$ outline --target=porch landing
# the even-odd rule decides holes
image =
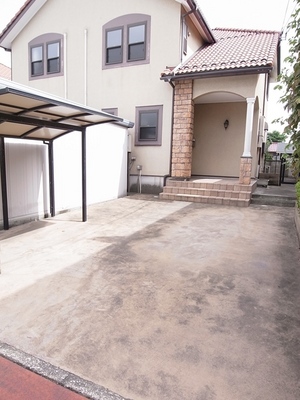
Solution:
[[[167,178],[166,185],[163,189],[163,192],[159,194],[160,199],[195,202],[200,203],[214,204],[231,206],[246,207],[250,205],[252,193],[253,193],[257,186],[257,180],[252,180],[250,185],[244,185],[240,184],[238,178],[203,177],[196,176],[198,177],[193,177],[188,180],[181,180],[177,178]]]

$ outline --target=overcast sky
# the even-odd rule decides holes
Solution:
[[[281,31],[291,14],[295,5],[293,0],[204,0],[198,0],[201,9],[208,23],[211,28],[221,27],[275,30]],[[24,3],[24,0],[0,0],[0,30],[1,32]],[[5,54],[2,50],[0,53],[0,62],[9,65],[10,61],[9,54]],[[102,0],[93,0],[97,2]]]
[[[245,28],[254,29],[273,30],[280,31],[285,28],[292,13],[295,7],[295,0],[202,0],[197,0],[208,24],[212,28]],[[0,0],[0,31],[2,31],[25,2],[25,0]],[[0,48],[0,63],[10,65],[10,54]],[[277,100],[273,98],[273,108],[271,108],[271,115],[274,114],[274,119],[280,113],[280,109],[276,105]],[[287,55],[287,50],[286,41],[282,41],[282,45],[284,57]],[[93,0],[96,1],[104,1],[102,0]]]

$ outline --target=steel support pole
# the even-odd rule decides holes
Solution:
[[[48,142],[48,154],[49,174],[49,182],[50,202],[50,211],[51,217],[55,217],[55,193],[54,174],[54,166],[53,147],[53,141]]]
[[[86,131],[85,127],[82,131],[82,220],[83,222],[87,221],[87,199],[86,180]]]
[[[4,137],[0,137],[0,157],[1,179],[1,188],[2,198],[3,220],[3,224],[4,230],[8,230],[9,228],[8,208],[7,191],[7,183],[6,170],[5,149],[5,144]]]

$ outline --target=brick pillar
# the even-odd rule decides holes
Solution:
[[[191,178],[192,158],[192,145],[194,122],[194,105],[192,97],[193,97],[193,80],[184,80],[175,82],[174,107],[173,135],[172,146],[172,159],[171,176],[178,178]]]
[[[252,160],[252,157],[241,157],[240,165],[240,169],[239,182],[241,184],[249,185],[251,181]]]

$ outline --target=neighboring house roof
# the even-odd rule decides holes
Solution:
[[[294,152],[294,148],[291,144],[282,142],[274,142],[269,146],[267,151],[270,153],[287,154],[291,154]]]
[[[162,75],[162,79],[181,78],[193,76],[218,76],[257,73],[261,73],[271,71],[277,66],[277,61],[276,56],[280,40],[280,32],[270,31],[239,29],[224,29],[220,28],[212,30],[217,43],[205,45],[198,50],[185,62],[173,69],[166,69]]]
[[[0,78],[4,78],[8,80],[11,80],[11,68],[10,68],[7,66],[1,63],[0,64]]]
[[[27,0],[18,12],[4,29],[0,35],[0,46],[8,50],[10,50],[13,41],[27,24],[39,10],[48,0]],[[204,39],[208,43],[214,43],[215,41],[212,31],[209,27],[199,7],[197,0],[175,0],[183,6],[194,23],[196,27]]]

